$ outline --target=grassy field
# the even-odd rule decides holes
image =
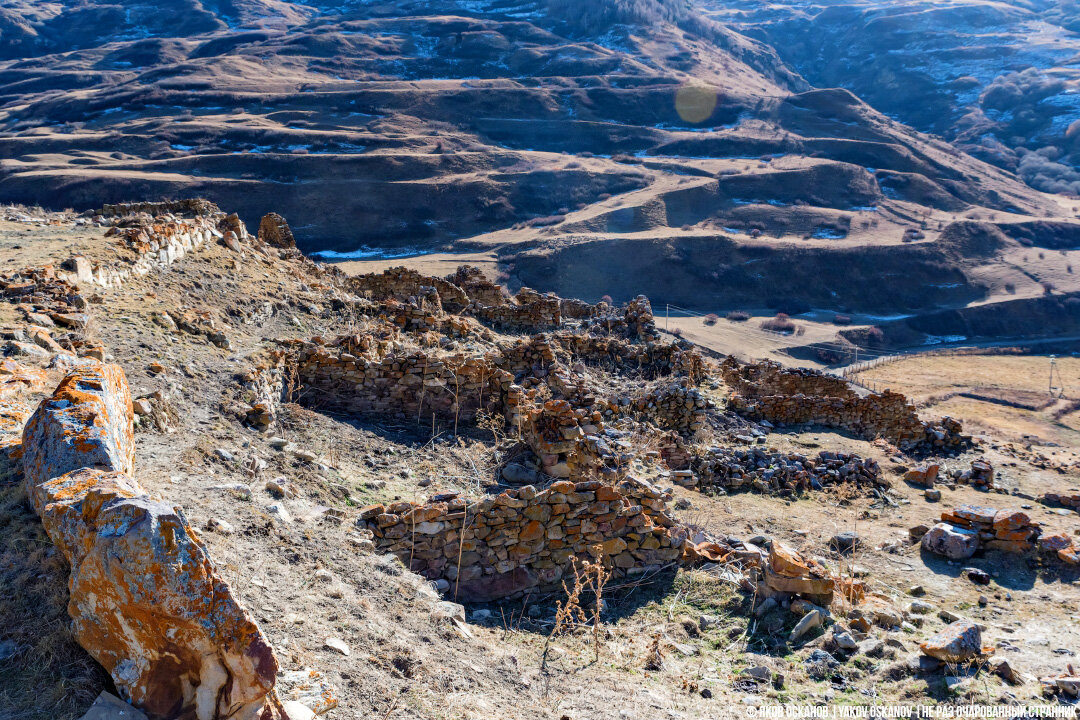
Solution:
[[[1068,357],[1055,358],[1054,394],[1049,393],[1051,355],[917,355],[861,372],[856,379],[905,394],[929,414],[935,416],[949,415],[962,420],[972,431],[995,432],[1006,438],[1043,444],[1054,443],[1071,448],[1080,447],[1080,358]]]

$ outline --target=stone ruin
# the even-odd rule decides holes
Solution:
[[[341,414],[465,425],[492,418],[533,453],[536,470],[518,469],[527,484],[478,499],[441,494],[421,503],[402,502],[365,508],[358,523],[380,551],[396,554],[406,565],[464,600],[491,600],[558,588],[575,559],[600,559],[619,576],[649,572],[666,564],[727,556],[737,549],[693,542],[668,514],[665,494],[626,470],[638,454],[632,443],[619,439],[634,427],[657,437],[656,448],[644,454],[668,467],[659,476],[711,493],[751,489],[781,496],[843,484],[866,490],[889,486],[876,463],[853,454],[822,452],[816,457],[751,448],[703,447],[699,441],[723,427],[722,411],[699,384],[710,375],[703,357],[686,342],[659,342],[648,301],[639,297],[621,308],[566,301],[525,290],[513,297],[465,266],[446,278],[431,278],[401,267],[343,280],[370,321],[365,330],[352,335],[286,343],[250,371],[244,382],[260,399],[247,415],[259,427],[272,424],[277,404],[286,401]],[[810,418],[870,435],[925,442],[927,430],[901,396],[862,399],[841,380],[812,373],[793,373],[769,366],[741,366],[729,361],[721,372],[736,397],[811,404]],[[637,378],[645,384],[641,391],[606,395],[589,380],[589,368]],[[814,403],[819,399],[840,402],[842,417],[828,418]],[[728,407],[747,411],[737,400]]]
[[[560,480],[541,490],[529,485],[477,500],[468,500],[455,495],[437,495],[424,505],[406,502],[368,507],[361,512],[358,527],[370,532],[380,550],[397,555],[406,565],[430,580],[441,581],[449,594],[461,601],[484,601],[519,597],[528,592],[558,591],[575,558],[600,559],[616,577],[654,572],[682,560],[688,532],[668,517],[664,494],[647,483],[629,478],[613,485],[594,480],[578,481]]]
[[[730,358],[720,365],[724,380],[733,391],[728,401],[728,408],[749,418],[784,425],[812,424],[845,430],[866,439],[883,438],[903,449],[956,450],[970,445],[970,437],[963,435],[960,423],[950,418],[943,419],[940,424],[928,423],[921,420],[912,404],[903,395],[887,390],[862,396],[843,379],[812,370],[784,368],[776,363],[767,361],[742,365]]]
[[[558,589],[576,559],[599,559],[617,576],[635,576],[678,564],[722,561],[753,569],[762,595],[784,593],[823,603],[832,591],[857,594],[859,586],[782,547],[694,537],[668,514],[669,493],[633,475],[628,468],[640,456],[665,465],[659,477],[709,491],[750,489],[783,495],[845,483],[868,487],[884,485],[877,464],[854,455],[824,452],[815,457],[750,448],[710,447],[726,422],[721,405],[700,384],[714,372],[688,342],[660,342],[648,300],[640,297],[621,307],[572,301],[524,290],[513,297],[469,267],[441,280],[398,268],[376,275],[346,278],[330,269],[319,275],[343,291],[334,297],[368,318],[364,332],[284,343],[249,372],[244,382],[259,396],[246,417],[255,426],[269,429],[283,400],[355,415],[432,418],[457,424],[495,418],[535,456],[533,482],[475,499],[440,494],[423,503],[397,503],[363,509],[356,524],[374,543],[460,599],[490,600]],[[276,660],[262,633],[219,576],[180,509],[149,498],[133,476],[132,401],[121,370],[101,363],[106,350],[89,337],[93,319],[79,286],[112,286],[173,262],[214,239],[235,252],[297,253],[248,235],[238,219],[213,210],[140,204],[106,209],[101,215],[120,215],[107,234],[117,240],[115,262],[94,264],[76,256],[60,266],[20,270],[0,277],[0,295],[21,309],[27,324],[8,340],[8,352],[36,358],[63,356],[72,370],[49,399],[36,409],[0,398],[0,446],[21,474],[45,527],[72,566],[70,613],[80,642],[108,671],[121,694],[156,718],[271,718],[284,713],[274,694]],[[908,445],[955,446],[960,428],[937,430],[919,422],[909,405],[889,395],[862,398],[832,377],[727,362],[718,374],[733,390],[727,408],[780,422],[817,422]],[[44,374],[7,361],[0,368],[0,388],[44,388]],[[605,391],[591,379],[596,370],[635,380],[636,391]],[[214,330],[179,312],[168,320],[213,341]],[[636,448],[633,441],[648,437],[651,449]],[[136,573],[119,573],[115,557]]]

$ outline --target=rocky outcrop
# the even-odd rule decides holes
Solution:
[[[69,610],[76,639],[109,672],[121,696],[156,719],[189,718],[208,720],[271,718],[278,703],[272,694],[278,666],[271,647],[214,568],[205,549],[179,509],[150,497],[132,475],[134,458],[133,414],[130,393],[121,368],[87,361],[68,375],[28,421],[23,433],[23,470],[29,496],[47,531],[71,565]]]

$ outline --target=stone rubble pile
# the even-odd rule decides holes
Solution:
[[[822,451],[815,458],[799,453],[781,453],[758,448],[732,448],[714,447],[692,462],[694,474],[688,481],[680,483],[706,491],[736,492],[742,490],[753,490],[760,493],[785,496],[850,482],[859,488],[888,487],[888,483],[882,476],[877,461],[850,453]]]
[[[785,593],[802,596],[820,605],[827,606],[831,603],[836,584],[834,579],[823,565],[789,548],[774,540],[768,554],[768,559],[763,568],[763,582],[767,589],[773,593]]]
[[[982,550],[994,550],[1012,553],[1029,553],[1038,549],[1070,564],[1077,564],[1077,550],[1071,537],[1065,534],[1042,536],[1042,528],[1024,512],[1016,509],[1001,509],[972,505],[963,505],[941,513],[941,520],[922,536],[921,545],[926,551],[955,560],[967,559]]]
[[[22,269],[0,275],[0,298],[15,305],[25,322],[16,327],[4,329],[5,350],[8,354],[39,360],[47,360],[57,355],[72,357],[76,355],[104,359],[104,350],[101,344],[88,339],[87,334],[92,329],[89,303],[67,279],[50,265],[41,267]]]

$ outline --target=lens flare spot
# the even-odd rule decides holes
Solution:
[[[716,88],[698,84],[687,84],[678,89],[675,99],[675,107],[678,114],[683,121],[695,124],[703,122],[711,116],[717,105],[718,97]]]

